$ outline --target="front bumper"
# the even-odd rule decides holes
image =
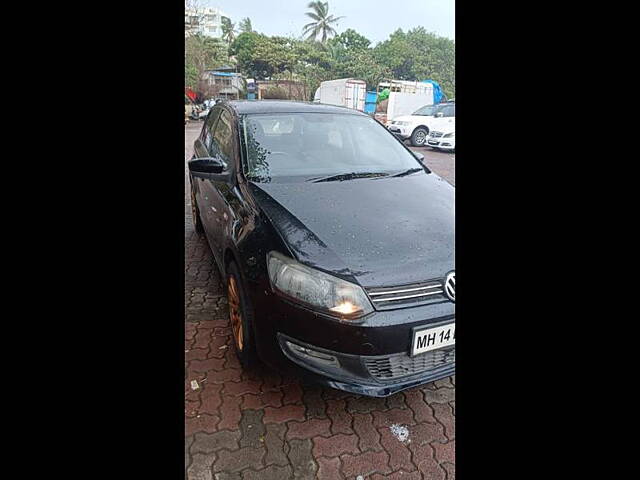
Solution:
[[[290,302],[275,294],[268,288],[254,288],[252,294],[255,311],[254,329],[258,354],[265,363],[279,370],[301,376],[304,380],[363,395],[383,397],[414,386],[430,382],[453,375],[455,371],[455,347],[436,350],[437,355],[422,354],[414,357],[409,356],[413,327],[434,326],[455,322],[455,306],[450,301],[394,310],[376,311],[359,323],[327,317]],[[304,353],[304,349],[308,349],[309,355]]]
[[[424,146],[428,146],[445,150],[455,150],[455,138],[446,138],[442,137],[436,138],[429,136]]]
[[[404,126],[391,124],[387,127],[389,131],[398,137],[405,139],[409,138],[411,135],[412,131],[410,126]]]
[[[350,355],[320,348],[300,341],[279,333],[278,338],[280,347],[287,358],[303,370],[302,375],[312,381],[341,390],[368,396],[385,397],[406,389],[450,376],[455,374],[455,346],[437,351],[428,352],[412,359],[404,352],[393,355],[373,356]],[[428,365],[432,368],[419,368]],[[413,370],[409,365],[414,364]]]

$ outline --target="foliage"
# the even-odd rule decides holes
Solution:
[[[269,37],[265,35],[253,32],[247,32],[239,35],[237,39],[232,43],[229,52],[236,57],[240,71],[249,77],[260,79],[269,78],[275,74],[286,70],[290,70],[297,59],[294,54],[293,49],[296,40],[283,37]]]
[[[312,10],[306,14],[315,21],[305,27],[309,36],[306,40],[276,36],[269,36],[253,31],[249,17],[241,20],[239,27],[241,32],[236,37],[233,23],[227,18],[223,18],[223,40],[215,40],[198,35],[186,40],[185,84],[192,85],[205,69],[236,60],[239,71],[245,76],[259,80],[276,79],[302,82],[304,95],[310,100],[321,81],[339,78],[358,78],[366,81],[369,89],[375,89],[379,82],[386,79],[419,80],[432,79],[440,83],[444,93],[450,98],[455,96],[455,44],[452,40],[438,36],[420,27],[405,32],[399,29],[390,35],[388,39],[373,47],[370,40],[352,29],[348,29],[338,35],[332,26],[338,18],[328,15],[328,2],[314,1],[307,6]]]
[[[253,32],[253,30],[250,18],[246,18],[242,19],[239,24],[239,28],[240,32],[244,33],[247,32]]]
[[[369,39],[361,35],[352,29],[347,29],[347,30],[331,39],[326,42],[330,45],[349,51],[357,51],[367,49],[371,43]]]
[[[271,87],[265,90],[261,97],[264,99],[289,99],[287,91],[284,88],[277,86]]]
[[[198,72],[196,68],[193,64],[185,62],[185,86],[195,90],[198,85]]]
[[[222,17],[221,20],[222,35],[222,39],[229,45],[234,41],[236,32],[235,28],[235,24],[227,17]]]
[[[307,40],[315,40],[320,35],[322,43],[325,43],[328,37],[337,34],[336,30],[331,26],[343,17],[336,17],[328,14],[328,2],[322,2],[318,0],[310,2],[307,6],[312,11],[304,13],[315,21],[303,26],[303,36],[307,36]]]
[[[228,49],[223,41],[198,33],[185,38],[185,85],[195,89],[198,85],[198,82],[206,70],[214,68],[223,64],[229,63]]]
[[[374,57],[378,63],[387,67],[390,71],[393,78],[403,80],[415,80],[432,79],[439,82],[445,94],[450,97],[455,95],[455,43],[451,40],[428,32],[422,27],[418,27],[405,33],[400,29],[390,35],[389,39],[379,44],[373,49]]]

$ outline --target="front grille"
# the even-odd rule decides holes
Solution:
[[[439,138],[443,136],[443,132],[433,131],[430,133],[430,137],[437,138]]]
[[[381,357],[373,359],[365,359],[364,363],[370,375],[379,380],[393,380],[402,377],[415,375],[449,365],[455,364],[455,347],[450,347],[431,351],[414,357],[403,354],[394,355],[386,357]]]
[[[433,280],[425,282],[391,287],[373,287],[365,289],[371,300],[374,306],[378,310],[386,310],[408,306],[414,306],[420,304],[433,303],[447,300],[443,290],[443,284],[441,280]]]

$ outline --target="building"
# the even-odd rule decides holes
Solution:
[[[241,74],[224,70],[230,70],[223,67],[215,70],[209,70],[204,73],[201,80],[200,91],[204,92],[206,97],[210,97],[228,99],[240,99],[245,86],[245,81]]]
[[[222,38],[222,17],[229,17],[218,8],[208,8],[194,9],[185,9],[185,36],[192,34],[199,33],[214,38]]]

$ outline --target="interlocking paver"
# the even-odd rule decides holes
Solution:
[[[281,467],[281,466],[272,465],[264,469],[257,472],[252,470],[245,470],[242,479],[245,480],[284,480],[292,478],[292,469],[289,465]]]
[[[327,413],[331,421],[331,429],[332,433],[336,434],[340,433],[349,434],[353,433],[352,424],[353,417],[346,412],[346,404],[345,400],[337,399],[339,400],[327,400]]]
[[[234,451],[224,450],[219,450],[217,459],[213,465],[213,470],[217,472],[221,471],[233,473],[247,468],[251,468],[255,470],[261,470],[263,466],[262,464],[262,460],[265,454],[265,449],[263,448],[244,447]]]
[[[319,468],[318,469],[318,480],[336,480],[341,478],[342,476],[340,472],[341,463],[339,458],[331,458],[321,457],[317,459]]]
[[[312,419],[302,422],[292,421],[288,423],[287,439],[292,439],[296,438],[301,439],[313,438],[318,436],[322,436],[326,437],[331,435],[330,427],[331,423],[329,419]]]
[[[407,443],[400,441],[392,432],[390,428],[383,428],[379,430],[381,440],[380,441],[385,451],[390,454],[389,465],[393,471],[399,470],[412,471],[416,468],[412,462],[412,455]]]
[[[213,454],[207,455],[197,454],[192,456],[192,460],[187,470],[187,475],[190,480],[212,480],[212,475],[211,466],[215,459],[215,455]]]
[[[371,450],[378,451],[382,449],[382,446],[380,442],[380,435],[373,425],[373,420],[371,414],[353,414],[353,422],[354,430],[359,438],[359,447],[361,451]]]
[[[274,464],[282,466],[289,463],[285,449],[285,438],[286,425],[282,424],[270,424],[266,426],[266,434],[264,438],[264,443],[267,450],[265,458],[265,464],[268,465]]]
[[[212,434],[200,433],[195,434],[195,439],[191,447],[191,451],[193,454],[198,453],[202,453],[204,454],[218,451],[223,448],[230,450],[238,449],[238,441],[240,437],[240,432],[236,432],[223,430]]]
[[[304,440],[295,439],[288,442],[290,446],[288,457],[294,468],[294,475],[296,479],[314,479],[318,467],[312,453],[312,442],[310,439]]]
[[[389,453],[385,451],[377,452],[373,452],[369,451],[358,455],[345,455],[341,457],[342,465],[342,472],[346,477],[351,478],[360,475],[364,477],[376,473],[386,474],[393,472],[388,464],[389,460]]]
[[[353,480],[360,474],[366,479],[414,480],[422,477],[431,480],[455,480],[455,376],[386,398],[370,398],[318,386],[303,385],[297,379],[262,366],[250,371],[243,370],[234,352],[228,320],[228,309],[224,286],[205,240],[193,231],[188,180],[185,175],[185,441],[185,469],[188,480],[309,479]],[[454,157],[446,154],[435,154],[423,148],[427,165],[449,181],[455,183]],[[190,157],[193,143],[202,123],[186,127],[185,144],[186,159]],[[395,423],[406,425],[409,431],[408,441],[403,443],[391,433],[390,426]],[[191,380],[199,382],[196,391],[191,388]]]
[[[358,443],[358,439],[357,435],[349,435],[339,434],[328,437],[317,437],[313,440],[314,444],[313,453],[315,457],[325,456],[328,457],[336,457],[340,455],[348,453],[355,454],[359,453]]]
[[[301,421],[305,419],[305,407],[296,405],[289,405],[278,408],[268,407],[264,409],[265,412],[264,423],[280,423],[295,420]]]
[[[260,410],[243,410],[240,423],[241,438],[240,443],[240,447],[250,446],[260,448],[262,445],[266,431],[262,419],[264,412]]]

